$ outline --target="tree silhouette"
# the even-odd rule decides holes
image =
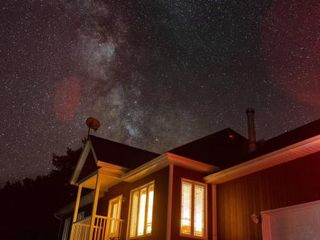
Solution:
[[[50,240],[57,239],[59,228],[59,221],[54,216],[55,211],[74,200],[76,191],[74,187],[69,184],[70,179],[82,149],[75,150],[67,149],[66,155],[60,156],[53,154],[52,163],[55,169],[45,176],[39,176],[35,179],[25,178],[22,182],[8,183],[0,191],[0,229],[1,239],[11,240],[17,240],[21,239],[26,240]]]

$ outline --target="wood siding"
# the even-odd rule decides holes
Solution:
[[[262,239],[262,235],[261,224],[255,224],[250,220],[250,215],[254,213],[259,215],[261,211],[272,209],[313,201],[320,199],[320,152],[305,157],[243,177],[217,186],[217,196],[218,228],[218,240],[241,240]]]
[[[194,171],[175,166],[173,172],[173,185],[172,208],[172,223],[171,240],[175,240],[204,239],[202,238],[188,237],[180,236],[180,232],[181,198],[181,179],[183,178],[204,183],[203,177],[206,175]],[[209,183],[207,186],[207,226],[208,240],[212,240],[212,210],[211,206],[212,200],[211,186]]]
[[[168,194],[168,188],[169,168],[167,167],[133,183],[128,183],[124,182],[117,185],[109,189],[104,198],[99,201],[97,214],[104,216],[107,216],[108,210],[109,200],[114,198],[120,195],[123,195],[123,199],[121,213],[121,217],[124,221],[121,234],[122,239],[127,239],[126,237],[128,226],[128,220],[130,197],[130,192],[134,189],[144,185],[154,180],[154,196],[153,211],[152,232],[151,236],[141,237],[146,240],[154,240],[165,239],[166,231],[167,212]]]

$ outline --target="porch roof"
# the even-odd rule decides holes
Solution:
[[[161,155],[160,154],[140,149],[134,147],[119,143],[106,139],[90,135],[89,138],[91,142],[97,158],[100,161],[109,163],[124,167],[129,169],[133,169]]]

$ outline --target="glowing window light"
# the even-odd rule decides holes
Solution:
[[[186,234],[191,234],[191,214],[192,188],[192,184],[187,182],[183,182],[182,185],[182,196],[181,215],[181,233]]]
[[[117,231],[117,223],[113,220],[116,219],[118,219],[119,211],[120,210],[119,207],[119,203],[117,202],[118,203],[114,203],[113,206],[112,214],[111,216],[113,219],[111,222],[110,232],[111,234],[115,234]]]
[[[146,188],[145,188],[140,191],[140,204],[139,209],[138,226],[138,231],[137,235],[140,236],[142,236],[144,233],[145,220],[146,206]]]
[[[181,220],[180,233],[184,235],[188,235],[198,237],[205,237],[205,215],[206,207],[205,205],[206,189],[205,185],[195,183],[195,182],[183,180],[182,182],[181,203]]]
[[[202,237],[204,234],[204,210],[205,212],[204,205],[204,188],[203,186],[195,185],[194,190],[194,236],[197,236]]]
[[[152,219],[153,211],[154,189],[154,185],[155,184],[151,183],[135,190],[131,194],[131,201],[130,222],[129,237],[131,238],[140,237],[149,234],[151,234],[152,230]]]
[[[147,216],[146,229],[146,233],[149,234],[151,233],[152,229],[152,223],[153,207],[153,203],[154,191],[154,187],[155,186],[151,185],[148,190],[148,209]]]
[[[138,210],[139,196],[139,192],[137,191],[133,193],[132,198],[131,213],[130,228],[130,232],[129,236],[131,237],[135,237],[136,235],[137,223],[138,217]]]

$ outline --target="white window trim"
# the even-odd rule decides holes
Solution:
[[[208,206],[208,193],[207,186],[209,186],[205,183],[192,180],[184,178],[181,178],[180,187],[181,187],[180,198],[180,215],[179,230],[179,234],[181,237],[185,237],[195,239],[199,239],[206,240],[208,237],[208,216],[207,212]],[[192,184],[192,197],[194,197],[193,193],[194,189],[194,184],[203,186],[205,190],[204,193],[205,202],[204,211],[204,222],[205,220],[204,227],[204,236],[200,237],[199,236],[195,236],[192,234],[187,234],[181,233],[181,218],[182,198],[182,184],[183,182],[187,182]],[[194,205],[192,205],[191,214],[192,214],[191,217],[192,221],[194,221]],[[195,199],[192,199],[192,203],[194,200]],[[193,226],[193,222],[192,225],[190,226]],[[193,233],[193,228],[192,231]]]
[[[121,219],[122,203],[123,199],[123,195],[121,194],[122,195],[118,195],[118,196],[113,198],[109,200],[108,207],[108,215],[106,216],[111,217],[111,203],[115,202],[119,202],[119,214],[118,218]]]
[[[117,218],[117,219],[121,220],[122,205],[123,199],[123,195],[121,194],[122,195],[118,195],[118,196],[113,198],[109,200],[108,207],[108,215],[106,215],[110,218],[112,218],[111,214],[112,212],[112,203],[114,202],[118,202],[119,204],[119,212]],[[111,224],[110,226],[111,222],[109,220],[107,223],[107,228],[106,228],[109,233],[110,233],[111,229]],[[121,231],[120,232],[118,230],[118,233],[121,237]],[[117,227],[119,228],[119,226]],[[121,227],[120,229],[121,230]]]
[[[129,210],[128,217],[127,231],[126,240],[138,239],[146,237],[151,236],[153,231],[153,220],[152,223],[152,228],[151,233],[145,234],[141,236],[130,237],[130,232],[131,218],[131,214],[132,202],[133,192],[140,190],[146,187],[148,188],[151,184],[152,185],[154,186],[154,195],[155,193],[155,181],[152,181],[133,189],[130,192]],[[153,200],[152,212],[154,209],[154,203],[155,197]],[[140,199],[139,200],[140,202]],[[146,211],[147,213],[147,210]],[[153,215],[154,217],[154,214]]]

